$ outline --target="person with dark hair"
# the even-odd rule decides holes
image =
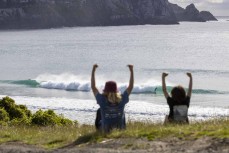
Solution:
[[[169,114],[170,115],[166,116],[165,123],[189,123],[188,116],[188,109],[190,104],[190,100],[192,92],[192,75],[191,73],[187,73],[187,75],[190,79],[188,92],[186,96],[186,90],[181,86],[179,86],[173,87],[173,88],[171,92],[171,98],[169,95],[166,88],[165,78],[169,75],[166,73],[162,73],[162,86],[163,92],[169,106],[170,110]]]
[[[96,129],[106,133],[111,131],[111,130],[115,128],[118,129],[125,129],[126,127],[125,116],[124,109],[129,100],[129,95],[130,95],[133,88],[134,82],[133,65],[128,65],[130,72],[130,76],[129,85],[125,91],[121,94],[119,93],[116,82],[112,81],[109,81],[105,83],[105,87],[102,94],[101,95],[96,87],[95,76],[95,72],[98,66],[97,64],[93,65],[93,66],[91,78],[91,87],[96,100],[100,107],[97,111],[95,123]]]

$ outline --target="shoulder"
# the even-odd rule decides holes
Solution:
[[[169,95],[166,99],[168,104],[173,104],[174,101]]]
[[[122,97],[122,102],[125,103],[129,102],[129,95],[126,89],[121,95]]]
[[[185,101],[188,106],[190,102],[190,98],[191,99],[188,95],[185,100]]]
[[[97,103],[100,104],[104,101],[105,101],[106,97],[103,95],[99,93],[98,92],[95,96]]]
[[[126,89],[121,95],[123,96],[121,97],[125,96],[129,96],[128,92],[127,91]]]
[[[102,94],[98,93],[97,92],[95,96],[97,100],[97,98],[102,98],[104,96]]]

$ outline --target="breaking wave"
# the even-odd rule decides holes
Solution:
[[[23,85],[35,88],[55,89],[61,90],[74,91],[79,91],[90,92],[91,90],[90,82],[86,82],[79,80],[74,81],[70,82],[63,81],[57,82],[59,81],[42,81],[34,80],[28,79],[30,80],[25,80],[5,81],[0,81],[2,83],[14,84],[19,85]],[[161,85],[154,85],[140,84],[136,84],[133,89],[132,92],[132,93],[137,94],[163,94],[162,87]],[[215,90],[205,89],[193,89],[193,93],[196,94],[229,94],[228,92]],[[122,84],[118,87],[119,89],[119,91],[123,92],[127,87],[127,85],[126,84]],[[99,90],[103,91],[101,90],[105,87],[102,85],[98,85]],[[171,91],[172,87],[170,86],[167,87],[167,88],[169,92]]]

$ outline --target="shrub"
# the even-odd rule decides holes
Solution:
[[[32,114],[30,110],[28,110],[28,108],[24,105],[18,105],[19,108],[24,111],[26,115],[28,118],[32,117]]]
[[[78,124],[77,121],[74,122],[68,119],[64,118],[65,117],[61,115],[57,115],[53,110],[49,110],[45,111],[39,110],[34,114],[32,114],[30,110],[24,105],[16,105],[14,100],[9,97],[5,97],[2,99],[0,99],[0,124],[2,125],[9,123],[14,125],[25,124],[30,124],[43,126],[56,125],[76,125]]]
[[[9,97],[5,97],[1,100],[0,101],[0,108],[4,108],[7,112],[11,109],[9,108],[15,107],[15,101]]]
[[[0,121],[7,122],[11,119],[9,119],[9,114],[3,109],[0,109]]]
[[[34,114],[33,115],[31,120],[31,124],[39,125],[44,126],[53,125],[51,126],[56,125],[72,125],[74,124],[71,120],[67,119],[60,115],[54,114],[56,113],[52,110],[42,111],[43,110],[39,110]]]
[[[23,110],[18,107],[14,106],[15,107],[11,107],[8,112],[9,114],[10,120],[16,119],[19,118],[17,119],[27,118],[26,114],[25,114],[24,110]]]
[[[25,118],[16,118],[12,120],[9,122],[9,125],[30,125],[31,121],[31,119]]]
[[[31,111],[27,109],[28,108],[24,105],[16,105],[14,100],[9,97],[5,97],[1,100],[0,101],[0,107],[2,111],[1,112],[2,116],[4,113],[6,117],[7,116],[5,119],[0,117],[0,121],[5,122],[9,121],[13,123],[29,123],[29,119],[31,116]],[[7,118],[8,116],[8,120]]]
[[[55,125],[55,120],[54,116],[48,113],[48,111],[45,111],[39,110],[34,114],[33,115],[31,121],[32,124],[40,125],[44,126],[51,125]]]

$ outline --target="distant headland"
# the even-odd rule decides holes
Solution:
[[[63,27],[86,26],[108,26],[131,25],[158,24],[177,24],[181,21],[205,22],[211,20],[217,20],[210,12],[206,11],[199,12],[193,4],[189,5],[185,9],[175,4],[168,3],[168,0],[127,0],[123,1],[117,0],[16,0],[0,0],[0,29],[27,29],[48,28]]]

